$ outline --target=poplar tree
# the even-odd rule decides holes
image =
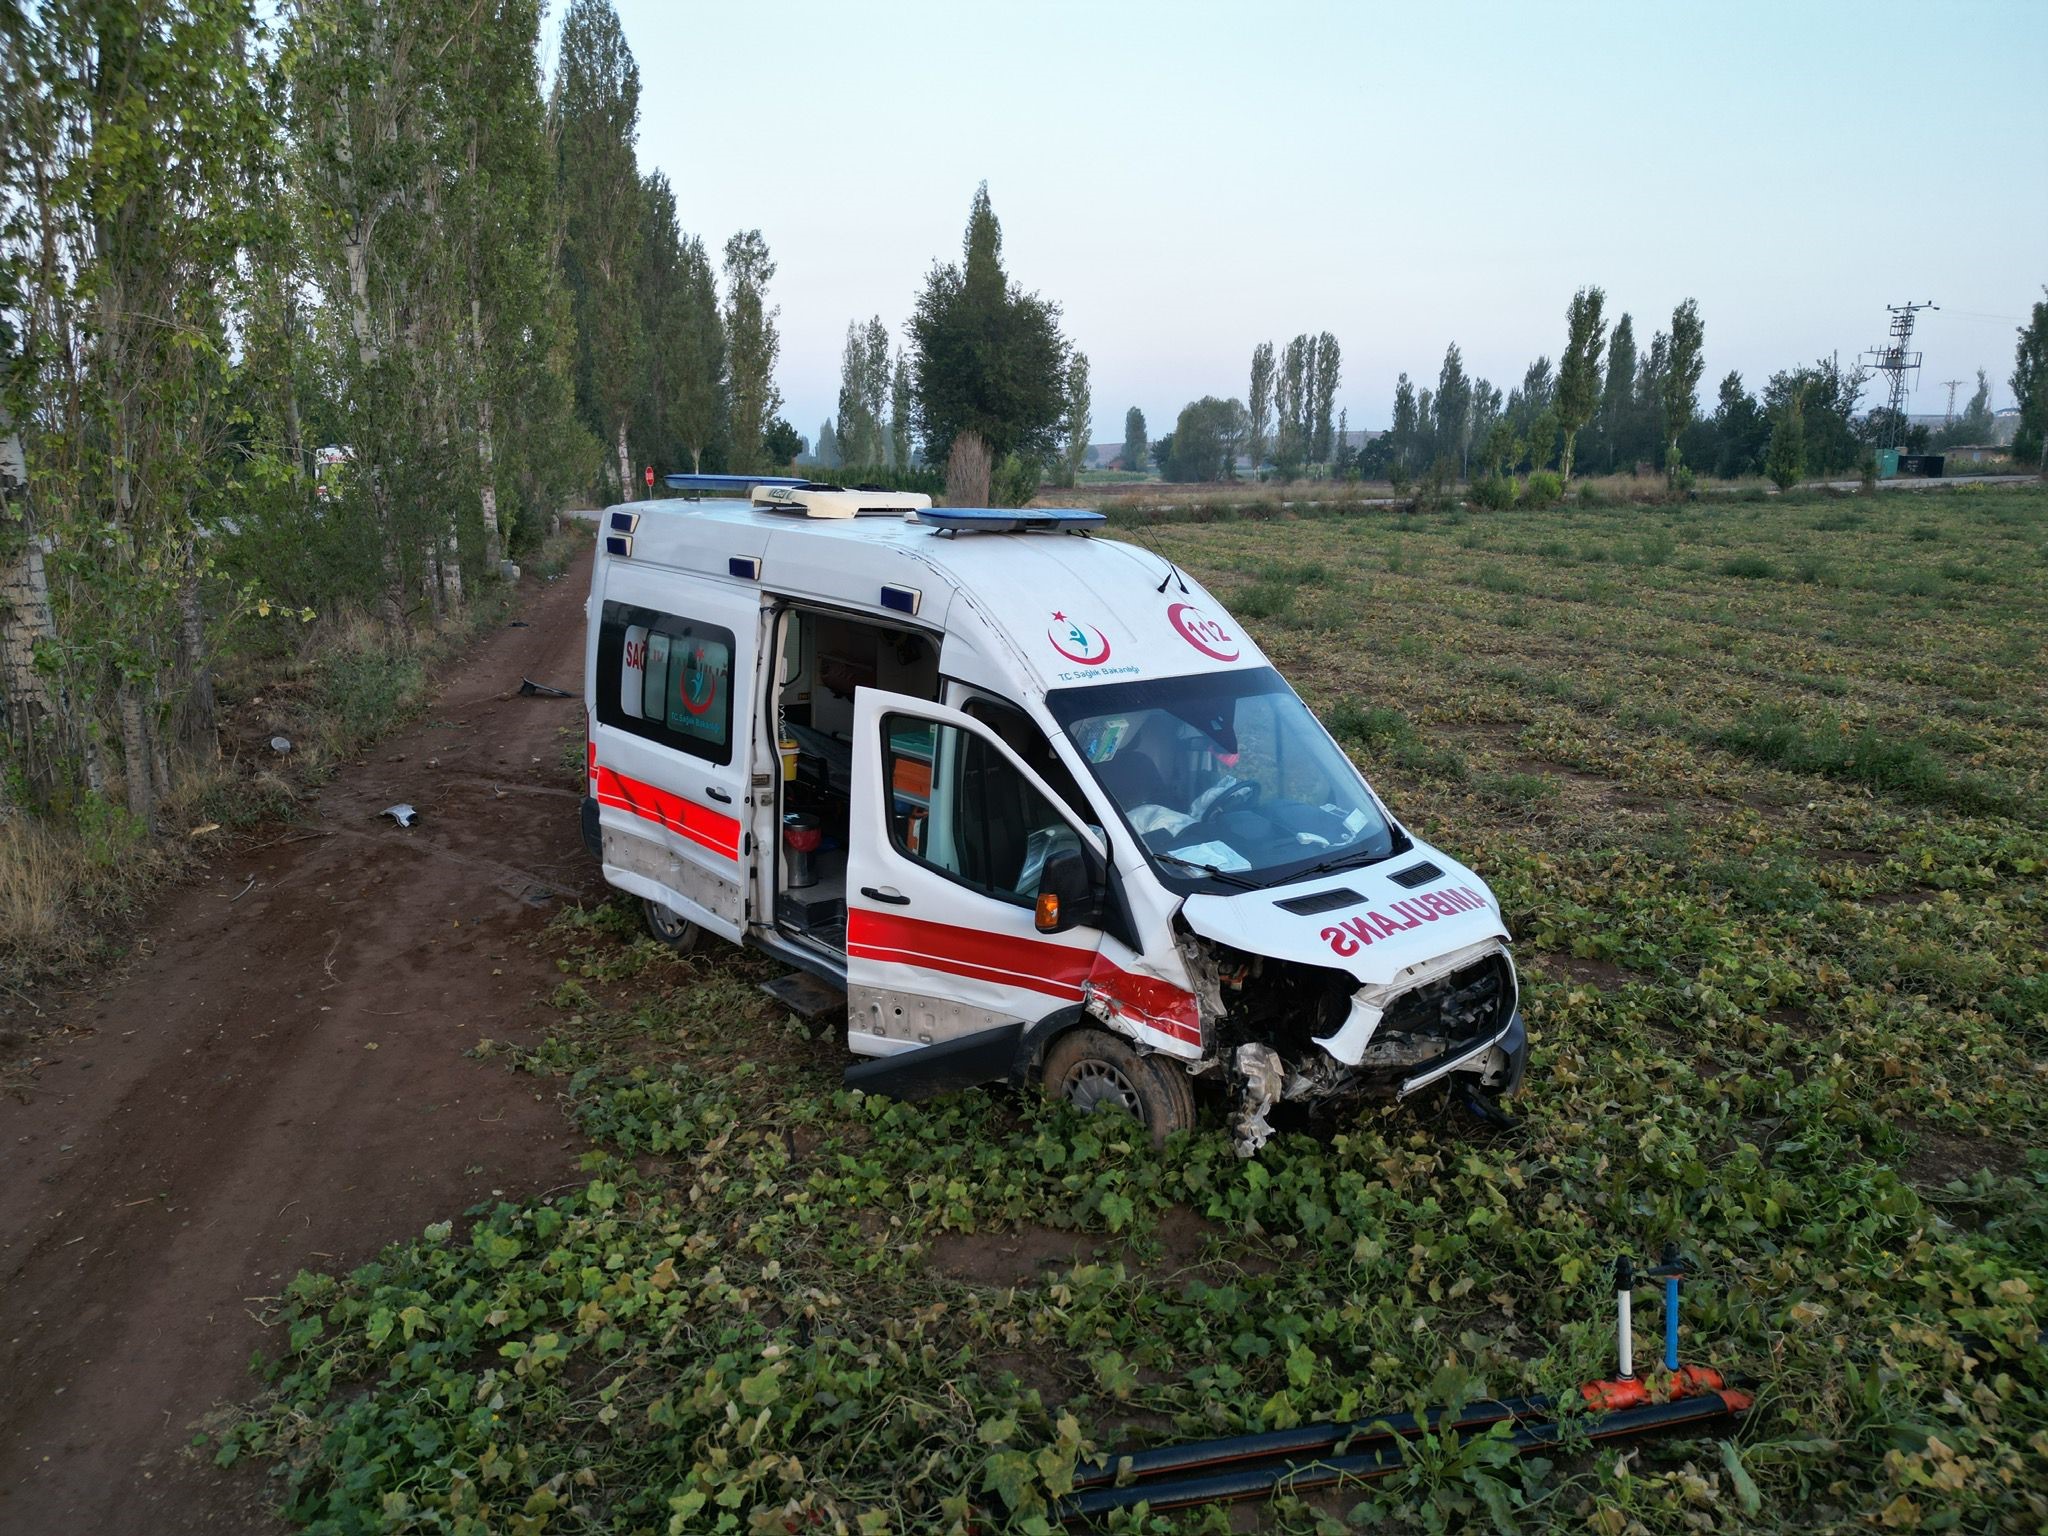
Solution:
[[[887,411],[891,387],[889,339],[886,327],[878,315],[864,325],[850,321],[842,361],[842,378],[838,401],[838,442],[845,462],[860,466],[881,466],[889,456]]]
[[[690,455],[692,473],[702,472],[704,452],[725,430],[727,403],[727,346],[714,275],[701,239],[693,236],[683,243],[677,285],[677,302],[680,312],[668,332],[668,343],[674,348],[672,426],[680,447]]]
[[[1393,466],[1404,474],[1413,467],[1418,450],[1418,414],[1415,387],[1404,371],[1398,377],[1391,428],[1389,457]]]
[[[541,0],[491,0],[463,16],[459,105],[447,203],[467,287],[454,321],[466,341],[461,420],[473,438],[483,565],[494,575],[507,547],[504,509],[511,508],[516,523],[536,528],[558,507],[576,475],[573,454],[563,451],[571,429],[573,400],[558,348],[569,340],[563,309],[565,301],[552,236],[555,182],[538,70]]]
[[[1121,459],[1126,470],[1142,473],[1150,455],[1150,447],[1145,416],[1140,408],[1133,406],[1127,410]]]
[[[1600,362],[1606,326],[1602,314],[1604,292],[1596,286],[1576,291],[1567,310],[1567,346],[1559,370],[1554,408],[1564,439],[1560,466],[1564,480],[1569,483],[1577,435],[1590,417],[1601,390]]]
[[[1274,459],[1283,479],[1293,479],[1310,451],[1312,399],[1311,393],[1315,374],[1315,340],[1304,333],[1289,342],[1281,358],[1275,385],[1276,443]]]
[[[868,379],[869,357],[865,328],[850,320],[843,349],[841,382],[837,398],[836,436],[840,453],[846,463],[868,467],[881,461],[880,422],[870,410]]]
[[[1324,331],[1314,343],[1310,410],[1309,453],[1317,463],[1329,463],[1333,458],[1332,413],[1335,396],[1341,380],[1341,356],[1338,342],[1332,333]]]
[[[912,454],[912,435],[911,418],[913,406],[911,381],[907,357],[899,346],[895,356],[890,384],[890,467],[902,471],[910,469]]]
[[[1601,461],[1609,472],[1621,470],[1625,454],[1631,455],[1625,462],[1632,462],[1632,393],[1637,365],[1637,355],[1631,314],[1623,313],[1615,324],[1608,343],[1605,381],[1597,417],[1597,431]]]
[[[642,373],[636,389],[633,436],[639,459],[662,471],[675,466],[680,449],[679,411],[680,371],[688,321],[685,294],[685,247],[677,221],[675,195],[665,175],[657,170],[643,178],[640,202],[642,222],[638,284],[643,344],[640,351]]]
[[[2034,301],[2028,322],[2017,331],[2014,371],[2009,379],[2019,408],[2019,422],[2013,445],[2015,463],[2036,462],[2043,475],[2048,475],[2048,301]]]
[[[1465,470],[1472,401],[1471,384],[1463,368],[1460,350],[1454,341],[1448,346],[1440,371],[1438,387],[1434,395],[1438,429],[1434,455],[1457,462],[1461,473]]]
[[[1272,447],[1275,377],[1275,356],[1272,342],[1258,343],[1252,355],[1247,403],[1248,425],[1248,450],[1254,471],[1264,461]]]
[[[731,437],[735,471],[752,471],[766,463],[767,435],[783,402],[773,376],[780,345],[776,320],[779,310],[768,306],[766,292],[776,268],[759,229],[738,232],[726,242],[724,267],[726,286],[724,314],[728,363]]]
[[[1057,484],[1067,488],[1075,485],[1090,446],[1091,414],[1089,362],[1085,354],[1076,349],[1070,360],[1066,378],[1067,414],[1065,426],[1066,442],[1057,469]]]
[[[8,497],[0,544],[9,611],[4,644],[13,699],[24,653],[69,717],[60,752],[32,759],[25,788],[39,796],[73,759],[95,793],[112,786],[96,745],[110,709],[128,812],[146,828],[170,783],[166,728],[185,705],[190,746],[214,750],[208,647],[200,600],[207,559],[199,529],[217,500],[217,463],[227,437],[228,296],[246,227],[245,174],[267,135],[245,47],[250,17],[240,0],[188,0],[147,13],[134,6],[46,4],[12,10],[0,39],[0,147],[6,158],[7,194],[0,198],[0,248],[22,322],[0,409],[16,426],[27,488]]]
[[[637,300],[641,234],[641,186],[635,158],[640,87],[638,70],[610,0],[571,0],[564,25],[556,90],[556,142],[565,231],[564,260],[577,326],[576,377],[578,404],[594,433],[615,448],[621,495],[633,494],[628,426],[641,374],[639,358],[644,339]]]
[[[1697,415],[1697,387],[1703,371],[1703,329],[1695,300],[1689,298],[1674,309],[1666,366],[1662,381],[1667,477],[1675,484],[1681,461],[1680,439]]]

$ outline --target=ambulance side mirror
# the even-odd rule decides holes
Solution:
[[[1068,848],[1053,854],[1043,867],[1035,911],[1035,926],[1040,932],[1057,933],[1084,926],[1095,926],[1100,922],[1101,890],[1086,858],[1079,849]]]

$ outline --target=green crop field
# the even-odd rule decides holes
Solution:
[[[560,1096],[592,1142],[587,1189],[443,1224],[349,1276],[300,1276],[284,1301],[268,1394],[216,1452],[273,1461],[291,1515],[328,1531],[768,1532],[1032,1529],[1087,1451],[1499,1394],[1563,1390],[1613,1368],[1608,1260],[1681,1241],[1703,1266],[1688,1295],[1688,1354],[1756,1379],[1758,1405],[1733,1436],[1510,1460],[1497,1439],[1422,1441],[1397,1479],[1327,1498],[1149,1518],[1144,1529],[1716,1531],[1915,1529],[2034,1532],[2048,1525],[2048,838],[2042,833],[2048,753],[2048,494],[2033,489],[1530,513],[1169,523],[1134,533],[1223,593],[1404,817],[1490,879],[1513,923],[1535,1053],[1513,1131],[1381,1111],[1236,1161],[1218,1123],[1155,1154],[1125,1124],[979,1093],[916,1107],[848,1095],[836,1083],[845,1058],[756,993],[761,963],[726,951],[680,961],[638,938],[622,906],[570,916],[542,939],[561,957],[558,1029],[542,1049],[479,1046]]]

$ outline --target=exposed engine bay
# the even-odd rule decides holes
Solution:
[[[1455,1073],[1469,1073],[1482,1089],[1509,1090],[1520,1063],[1499,1045],[1517,1024],[1517,980],[1506,946],[1496,938],[1409,966],[1385,985],[1363,985],[1347,970],[1245,953],[1218,943],[1193,940],[1183,947],[1209,982],[1204,1001],[1220,1004],[1211,1057],[1225,1065],[1238,1155],[1252,1157],[1273,1133],[1267,1115],[1281,1101],[1312,1107],[1350,1099],[1403,1099]]]

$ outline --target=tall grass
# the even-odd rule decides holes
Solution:
[[[1769,706],[1707,734],[1712,743],[1736,754],[1796,772],[1811,773],[1884,791],[1918,803],[1946,805],[1973,812],[2002,812],[2011,808],[2014,798],[2006,786],[1984,777],[1954,773],[1924,741],[1885,734],[1868,727],[1853,732],[1832,719],[1804,720],[1781,707]]]

